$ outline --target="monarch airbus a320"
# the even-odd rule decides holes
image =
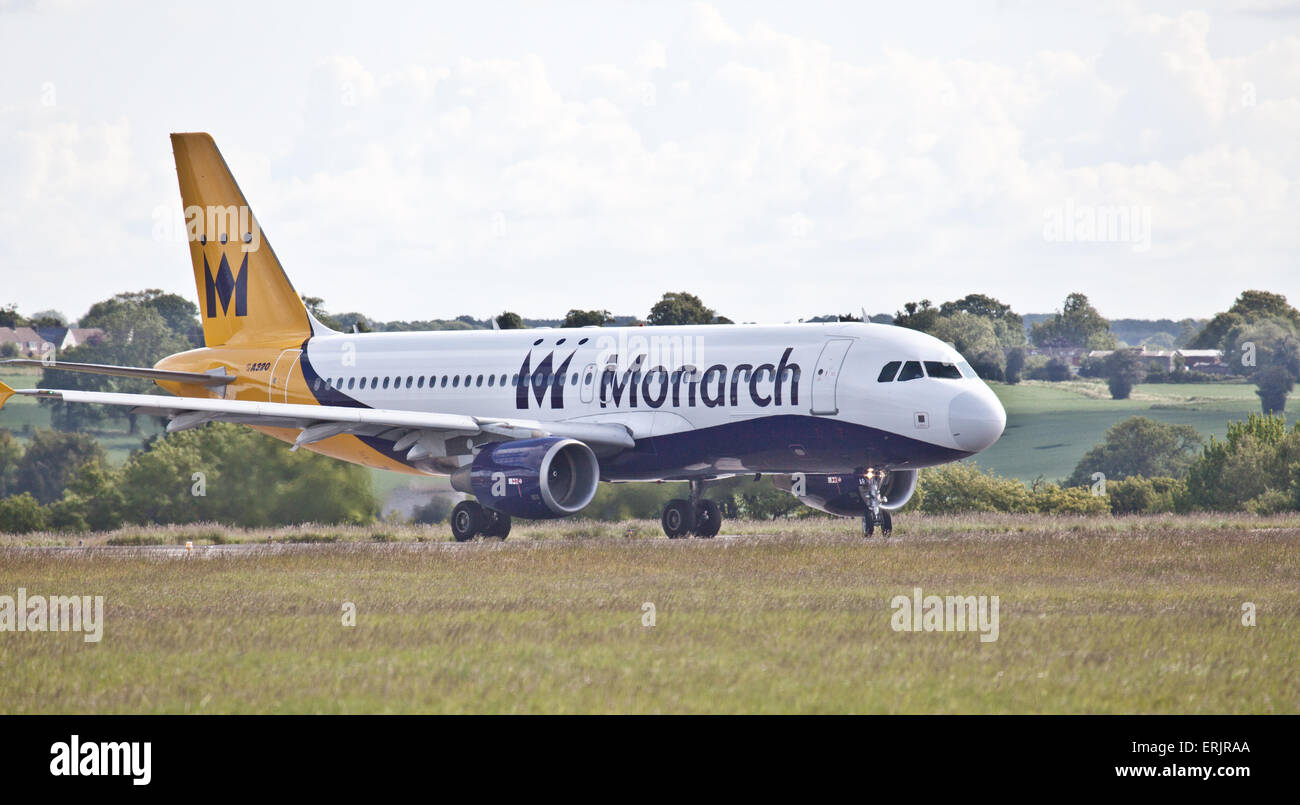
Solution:
[[[864,535],[892,533],[892,515],[912,497],[919,469],[971,456],[995,443],[1006,425],[1003,406],[955,349],[930,335],[899,327],[862,323],[355,333],[337,333],[315,319],[292,287],[211,136],[195,133],[171,135],[206,346],[166,357],[150,369],[55,362],[58,369],[151,379],[173,396],[10,388],[0,383],[0,405],[13,394],[119,406],[168,418],[169,433],[216,421],[248,425],[293,445],[346,461],[406,473],[450,476],[452,487],[475,498],[458,503],[450,518],[455,539],[507,536],[512,518],[558,518],[579,513],[592,500],[599,482],[685,481],[690,493],[666,504],[661,521],[668,537],[714,537],[722,524],[718,505],[701,495],[706,481],[743,474],[767,475],[802,502],[835,515],[861,517]]]

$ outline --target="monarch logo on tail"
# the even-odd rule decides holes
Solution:
[[[234,298],[234,316],[239,317],[247,316],[248,255],[245,254],[237,275],[233,273],[226,256],[222,254],[215,279],[205,253],[203,258],[206,311],[206,318],[217,318],[217,303],[219,299],[223,315],[229,315],[231,298]]]

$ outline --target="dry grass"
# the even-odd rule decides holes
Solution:
[[[1300,516],[1261,518],[1230,516],[1095,518],[980,515],[906,518],[906,534],[889,542],[860,540],[851,521],[728,522],[733,539],[667,541],[650,522],[519,524],[509,541],[446,545],[444,531],[403,527],[286,529],[228,533],[216,527],[138,529],[116,536],[201,545],[192,558],[133,548],[35,552],[16,545],[68,543],[53,535],[1,538],[0,593],[103,594],[107,599],[104,641],[92,646],[75,634],[0,633],[0,712],[1300,712]],[[888,600],[917,586],[936,594],[999,595],[1001,602],[1000,638],[983,644],[974,633],[895,633]],[[213,538],[269,545],[247,549],[203,548]],[[1242,626],[1239,607],[1248,600],[1258,606],[1258,625]],[[357,626],[341,626],[344,601],[357,604]],[[655,603],[658,624],[642,627],[642,603]],[[288,544],[314,536],[337,544]],[[94,535],[86,543],[100,546],[115,535]]]

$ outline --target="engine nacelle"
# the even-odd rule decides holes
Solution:
[[[804,504],[822,511],[839,516],[860,516],[865,512],[866,506],[860,493],[858,476],[851,473],[826,475],[804,474],[773,476],[773,482],[776,487],[794,495]],[[908,502],[915,490],[917,482],[917,470],[896,470],[888,472],[881,488],[882,508],[891,511],[899,510]]]
[[[457,490],[475,496],[484,507],[527,519],[545,519],[563,517],[578,512],[590,503],[595,494],[600,476],[599,464],[593,452],[585,443],[572,439],[547,437],[542,438],[495,443],[485,446],[468,466],[458,469],[451,477],[451,485]]]

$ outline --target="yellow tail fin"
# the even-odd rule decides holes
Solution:
[[[305,306],[289,281],[210,134],[203,133],[171,134],[206,345],[280,343],[306,339],[313,329]]]
[[[2,381],[0,381],[0,409],[2,409],[4,405],[16,392],[10,387]]]

